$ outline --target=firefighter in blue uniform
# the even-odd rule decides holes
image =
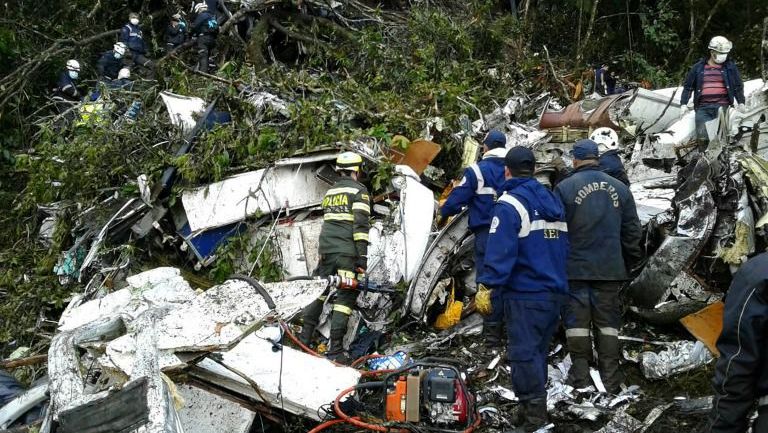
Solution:
[[[481,161],[465,169],[461,183],[453,190],[440,210],[441,217],[445,218],[459,213],[464,205],[469,207],[469,228],[475,235],[475,267],[477,274],[482,269],[487,241],[492,209],[499,190],[504,182],[504,162],[506,138],[502,132],[495,130],[490,130],[483,140],[483,147],[484,153]],[[497,294],[490,302],[493,311],[485,317],[483,331],[488,346],[500,346],[503,333],[503,311]]]
[[[615,393],[620,391],[623,378],[619,367],[620,351],[618,334],[621,323],[621,304],[619,293],[622,283],[628,279],[631,269],[639,263],[642,258],[640,240],[642,232],[633,197],[627,186],[618,180],[601,171],[598,162],[598,144],[586,138],[575,143],[573,153],[574,171],[555,188],[555,192],[561,199],[565,207],[569,232],[570,248],[567,269],[570,291],[570,299],[564,310],[564,318],[568,346],[573,363],[569,373],[568,383],[576,388],[582,388],[590,385],[589,364],[592,359],[592,343],[591,334],[594,326],[600,376],[608,392]]]
[[[493,210],[484,264],[478,278],[480,284],[501,295],[507,334],[507,356],[510,367],[513,388],[521,403],[521,415],[516,424],[519,432],[532,432],[548,423],[545,386],[547,381],[547,356],[552,338],[558,324],[561,307],[567,296],[566,262],[568,253],[568,233],[563,205],[554,194],[532,177],[535,166],[535,158],[531,150],[523,147],[513,147],[505,157],[505,182],[500,196]]]
[[[599,156],[598,165],[602,171],[619,180],[626,185],[630,187],[630,181],[627,174],[619,153],[619,141],[617,133],[613,129],[606,127],[602,127],[597,129],[591,134],[590,139],[598,144]]]
[[[119,41],[124,43],[131,52],[133,64],[146,68],[152,76],[154,72],[154,66],[151,60],[146,57],[147,50],[142,31],[138,14],[133,12],[129,14],[129,22],[122,27],[121,31]]]
[[[205,3],[200,3],[195,6],[196,18],[192,25],[192,35],[197,37],[198,55],[198,70],[206,73],[208,72],[211,53],[215,47],[217,37],[219,30],[218,22],[214,14],[208,10],[208,5]]]
[[[72,59],[67,61],[65,70],[60,73],[55,90],[55,96],[62,98],[69,101],[78,101],[82,96],[77,87],[77,82],[79,78],[80,68],[80,63],[76,60]]]
[[[716,344],[720,354],[716,364],[713,383],[715,394],[708,427],[705,433],[747,433],[751,415],[756,405],[758,416],[752,424],[752,432],[759,433],[768,432],[768,252],[763,252],[744,263],[735,275],[729,290],[726,295],[723,322],[723,330]]]

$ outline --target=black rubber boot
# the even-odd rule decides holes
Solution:
[[[619,358],[620,349],[619,348],[619,339],[615,336],[603,336],[598,332],[597,350],[598,352],[598,368],[602,380],[607,392],[613,394],[618,394],[621,390],[621,386],[624,382],[624,378],[620,369]]]
[[[485,339],[485,343],[486,347],[491,348],[497,348],[503,346],[503,332],[504,330],[503,323],[499,322],[485,322],[483,326],[483,335]]]
[[[304,345],[308,346],[312,342],[315,330],[319,322],[319,318],[322,312],[324,301],[324,297],[314,301],[304,309],[302,329],[299,339]]]
[[[547,411],[546,398],[540,398],[527,401],[521,403],[518,413],[514,415],[511,421],[517,427],[505,433],[532,433],[545,426],[549,423],[549,419]]]
[[[573,358],[572,362],[573,362],[565,383],[577,389],[585,388],[592,385],[591,378],[589,372],[589,363],[588,359],[582,358]]]

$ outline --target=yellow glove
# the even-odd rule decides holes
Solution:
[[[480,283],[475,297],[475,301],[476,311],[480,313],[481,315],[486,316],[490,315],[492,311],[492,307],[491,300],[492,289]]]

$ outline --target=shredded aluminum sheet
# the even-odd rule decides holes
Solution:
[[[659,379],[667,377],[697,368],[710,362],[714,359],[712,355],[700,341],[679,341],[673,343],[665,350],[657,353],[653,352],[645,352],[641,353],[640,358],[641,369],[645,377],[649,379]]]

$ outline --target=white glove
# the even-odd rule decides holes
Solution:
[[[680,108],[680,116],[681,118],[685,116],[690,110],[689,106],[687,105],[682,105]]]
[[[747,110],[746,105],[743,103],[737,103],[736,108],[737,111],[741,113],[745,113]]]

